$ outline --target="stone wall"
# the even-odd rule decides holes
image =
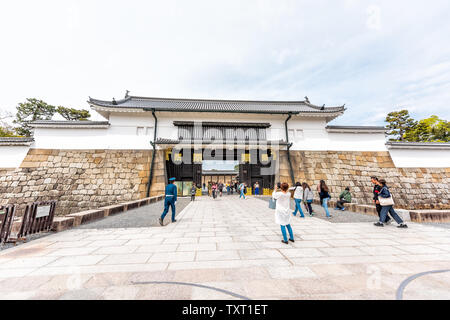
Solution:
[[[450,209],[450,196],[449,185],[450,168],[396,168],[388,152],[348,152],[326,151],[290,151],[296,181],[307,182],[315,190],[320,180],[325,180],[330,188],[332,198],[336,199],[345,188],[350,185],[354,203],[365,204],[372,204],[372,191],[373,187],[370,182],[370,176],[375,176],[386,179],[388,185],[394,196],[396,207],[407,209]],[[289,172],[289,165],[287,159],[287,151],[280,151],[280,181],[291,183]]]
[[[35,201],[58,200],[56,215],[63,215],[134,200],[145,198],[152,151],[145,150],[64,150],[30,149],[19,169],[0,171],[0,205],[10,203],[19,205],[19,215],[23,210],[24,205]],[[320,179],[325,180],[330,187],[332,196],[335,200],[346,185],[352,188],[353,202],[361,204],[372,204],[372,187],[369,176],[375,175],[386,179],[394,195],[397,207],[408,209],[450,209],[449,178],[450,168],[435,169],[419,168],[396,168],[388,152],[347,152],[325,151],[290,151],[296,180],[309,183],[314,191]],[[155,168],[150,197],[164,193],[166,179],[165,172],[164,150],[158,151],[155,158]],[[280,151],[280,169],[279,176],[281,181],[290,183],[287,151]]]
[[[141,199],[145,197],[152,151],[136,150],[64,150],[30,149],[20,167],[14,171],[0,173],[0,204],[19,204],[19,215],[26,204],[36,201],[58,200],[56,215],[63,215],[122,202]],[[164,160],[162,151],[158,151],[155,160],[155,168],[151,192],[151,196],[159,195],[164,192],[165,180]]]

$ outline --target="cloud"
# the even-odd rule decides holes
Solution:
[[[381,9],[379,6],[375,5],[370,5],[367,9],[366,11],[368,16],[367,18],[366,25],[368,29],[373,30],[380,30],[381,28]]]
[[[0,86],[2,93],[0,108],[14,111],[15,105],[29,97],[41,98],[52,104],[87,108],[86,100],[88,96],[107,99],[122,97],[126,88],[136,95],[197,98],[302,100],[306,94],[314,104],[329,106],[347,104],[348,110],[345,115],[335,120],[335,124],[383,124],[382,114],[403,106],[410,108],[417,119],[433,113],[449,118],[450,44],[447,40],[450,29],[450,1],[438,0],[432,2],[373,0],[369,3],[356,0],[334,1],[242,1],[232,0],[224,2],[202,1],[108,1],[104,0],[63,2],[54,0],[22,1],[0,3],[0,28],[4,45],[8,43],[8,50],[0,50]]]

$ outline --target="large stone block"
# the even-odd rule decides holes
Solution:
[[[75,217],[55,217],[53,221],[53,222],[51,230],[56,232],[60,232],[74,227],[75,219]]]
[[[72,217],[75,219],[74,224],[74,226],[78,226],[85,223],[103,218],[105,217],[105,211],[101,209],[97,209],[95,210],[90,210],[76,213],[68,215],[68,217]]]

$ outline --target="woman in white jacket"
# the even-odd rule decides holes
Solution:
[[[276,200],[275,220],[277,224],[280,224],[283,237],[284,240],[282,240],[283,243],[288,244],[288,242],[286,231],[286,227],[288,230],[290,238],[289,241],[295,242],[293,232],[290,224],[291,218],[290,200],[291,196],[290,192],[288,192],[290,186],[286,183],[281,184],[281,188],[277,188],[272,194],[272,198]]]
[[[304,191],[301,183],[299,182],[297,182],[295,186],[289,189],[291,192],[291,190],[294,191],[295,210],[292,214],[295,216],[296,216],[297,212],[300,212],[301,218],[305,218],[303,211],[301,207],[303,196]]]

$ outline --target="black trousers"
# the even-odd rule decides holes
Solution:
[[[340,209],[345,208],[344,205],[346,203],[350,203],[349,201],[343,200],[338,200],[336,205],[338,206],[336,207]]]
[[[195,199],[195,195],[191,195],[191,201],[194,201]]]

